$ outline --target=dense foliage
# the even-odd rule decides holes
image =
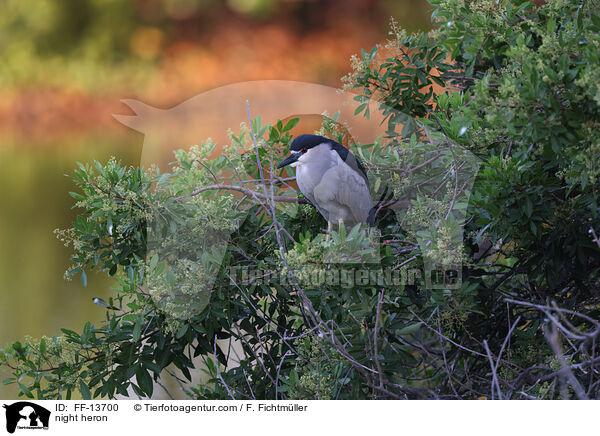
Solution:
[[[67,399],[77,389],[85,399],[126,394],[129,387],[138,395],[151,395],[160,374],[177,368],[190,398],[599,398],[600,385],[597,339],[600,334],[600,253],[598,205],[600,138],[600,2],[550,0],[539,6],[525,1],[432,0],[435,31],[411,36],[392,24],[392,40],[353,59],[353,73],[346,78],[346,87],[358,91],[359,112],[384,111],[389,133],[374,144],[354,144],[354,152],[364,160],[379,207],[376,232],[362,228],[340,229],[325,239],[322,220],[313,207],[302,203],[273,169],[290,141],[296,119],[263,126],[259,117],[235,136],[220,157],[208,159],[214,143],[179,152],[170,175],[151,169],[125,168],[115,161],[80,166],[73,178],[80,191],[72,194],[83,211],[72,228],[58,233],[74,250],[72,274],[87,280],[85,271],[95,267],[115,276],[118,286],[106,305],[107,319],[101,326],[86,324],[81,333],[64,329],[64,336],[11,343],[0,352],[1,363],[12,368],[15,376],[4,382],[18,384],[24,396]],[[336,118],[325,117],[321,134],[340,140],[347,139]],[[197,386],[190,384],[190,370],[201,362],[209,379]],[[426,278],[437,268],[449,275],[439,283]],[[424,271],[421,277],[406,278],[415,268]]]

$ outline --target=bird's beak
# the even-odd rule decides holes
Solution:
[[[297,153],[292,153],[283,160],[277,167],[277,169],[283,168],[284,167],[288,165],[297,161],[299,157],[299,154]]]

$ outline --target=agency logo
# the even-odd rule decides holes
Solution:
[[[355,273],[352,283],[367,283],[375,272],[375,282],[380,280],[374,266],[380,263],[383,249],[405,254],[401,263],[383,274],[406,283],[422,281],[428,289],[458,290],[462,285],[462,265],[464,249],[464,231],[471,191],[481,160],[443,131],[373,100],[373,110],[367,118],[361,111],[368,102],[355,94],[319,84],[278,80],[266,80],[230,84],[195,96],[169,109],[156,108],[136,100],[122,100],[135,115],[113,114],[116,120],[144,135],[140,167],[156,166],[164,176],[172,171],[173,151],[194,148],[192,165],[200,165],[213,176],[176,209],[158,212],[146,220],[146,259],[150,272],[146,277],[146,285],[155,304],[175,318],[187,319],[202,312],[209,303],[211,293],[233,235],[256,204],[274,216],[276,210],[294,218],[303,211],[293,184],[297,181],[291,173],[278,173],[283,163],[294,165],[308,149],[290,150],[287,142],[272,150],[266,144],[264,135],[283,130],[292,121],[290,135],[299,138],[299,133],[320,133],[329,125],[347,133],[348,143],[357,143],[354,152],[369,164],[369,175],[348,149],[332,139],[328,139],[334,157],[312,146],[316,151],[305,184],[308,194],[304,195],[319,211],[323,218],[330,213],[316,204],[317,196],[330,207],[333,214],[362,216],[367,211],[411,236],[408,240],[386,241],[376,232],[364,233],[348,230],[330,243],[322,238],[312,244],[324,253],[318,259],[301,265],[303,270],[287,270],[281,279],[323,279],[328,283],[349,283],[348,269]],[[231,207],[235,213],[226,214],[216,206],[212,209],[194,195],[204,191],[240,193]],[[218,223],[205,232],[198,232],[197,219]],[[256,278],[264,274],[271,282],[276,279],[271,271],[250,273]],[[370,264],[369,270],[351,270],[355,264]],[[267,176],[258,178],[251,171],[259,166]],[[345,161],[346,166],[328,167],[329,162]],[[211,138],[199,147],[195,145],[204,138]],[[331,171],[335,168],[347,168],[340,173]],[[285,154],[289,156],[276,168]],[[264,155],[259,157],[259,143]],[[464,126],[458,135],[467,132]]]
[[[4,405],[6,416],[6,428],[9,433],[14,433],[16,429],[48,429],[51,412],[43,407],[31,402],[22,401],[8,405]]]

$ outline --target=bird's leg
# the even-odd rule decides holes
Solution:
[[[326,237],[326,241],[329,241],[331,232],[332,232],[333,227],[333,223],[330,221],[328,221],[328,228]]]

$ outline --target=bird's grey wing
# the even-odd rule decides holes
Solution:
[[[315,199],[313,195],[306,193],[302,193],[305,197],[318,211],[328,222],[329,218],[329,215],[327,211],[320,208]]]
[[[333,219],[343,218],[347,225],[354,225],[360,222],[366,222],[372,207],[372,203],[369,189],[365,180],[360,174],[342,162],[332,167],[323,175],[320,183],[315,188],[313,192],[316,198],[318,203],[323,205],[323,207],[333,212]]]
[[[314,193],[314,181],[309,178],[309,182],[308,183],[302,178],[297,177],[296,180],[298,184],[300,190],[304,196],[318,211],[327,221],[329,219],[329,215],[327,211],[322,209],[318,204],[315,198]]]
[[[366,222],[373,204],[371,197],[369,188],[364,177],[356,171],[353,170],[349,171],[340,171],[341,176],[339,186],[334,197],[337,202],[348,207],[354,217],[356,223],[361,222]]]

